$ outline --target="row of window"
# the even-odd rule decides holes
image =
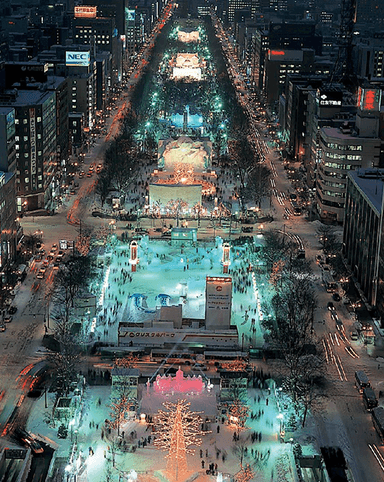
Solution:
[[[324,162],[324,166],[327,167],[334,169],[348,170],[352,170],[357,169],[361,167],[361,165],[340,164],[339,163],[331,162]]]
[[[325,176],[334,178],[342,180],[347,178],[347,176],[346,174],[333,171],[329,171],[324,169],[320,169]]]
[[[23,136],[23,141],[27,142],[29,139],[29,137],[27,136]],[[20,141],[20,137],[19,136],[15,136],[15,141],[18,142]],[[38,138],[36,139],[41,139],[42,137],[42,135],[38,133],[36,137]],[[18,147],[15,148],[18,149]]]
[[[347,186],[343,183],[334,182],[327,180],[323,179],[319,174],[319,179],[323,185],[332,188],[341,189],[345,189],[345,186]]]
[[[350,145],[331,143],[326,143],[326,146],[331,149],[338,150],[362,151],[363,150],[363,146],[361,145]]]
[[[28,124],[29,119],[25,118],[21,120],[23,124]],[[20,124],[21,119],[16,118],[15,120],[15,124]],[[36,117],[36,122],[41,122],[42,118],[39,116]]]
[[[342,154],[340,154],[336,152],[330,152],[326,151],[325,154],[326,157],[333,159],[345,160],[354,161],[360,161],[362,160],[362,156],[360,155],[346,154],[348,155]]]
[[[340,198],[344,198],[346,197],[346,193],[344,192],[340,192],[332,191],[325,189],[322,188],[321,184],[317,183],[317,186],[323,195],[331,197]]]

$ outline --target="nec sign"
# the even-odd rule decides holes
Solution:
[[[90,52],[88,51],[86,52],[66,52],[66,66],[89,66],[90,62]]]

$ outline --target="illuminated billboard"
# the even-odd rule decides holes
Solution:
[[[81,51],[67,51],[66,54],[66,66],[77,66],[75,67],[83,66],[88,67],[90,64],[90,52],[88,51],[85,52]]]
[[[230,327],[232,303],[232,278],[228,277],[212,277],[206,276],[206,302],[205,313],[206,329],[229,329]]]
[[[74,16],[77,18],[96,18],[97,14],[97,7],[95,6],[75,6],[74,9]]]
[[[340,107],[342,104],[342,92],[340,91],[318,91],[318,98],[319,104],[320,106],[329,107]]]
[[[358,93],[358,106],[362,111],[379,112],[381,103],[381,89],[369,88],[361,88],[360,86]]]
[[[268,50],[268,59],[272,61],[290,61],[295,62],[295,61],[299,62],[303,61],[303,52],[300,50],[293,50],[275,49],[271,49],[273,50]]]
[[[125,8],[125,18],[126,26],[131,25],[135,23],[135,16],[136,12],[134,9],[130,9],[126,7]]]

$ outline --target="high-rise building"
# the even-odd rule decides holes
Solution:
[[[0,100],[3,106],[13,108],[15,112],[16,187],[18,213],[22,213],[27,210],[45,209],[50,210],[54,209],[54,196],[57,183],[56,174],[57,159],[56,148],[56,97],[54,91],[49,91],[45,89],[5,91]]]
[[[15,183],[15,174],[11,172],[0,172],[0,268],[3,274],[5,272],[5,281],[8,282],[7,273],[16,258],[17,234],[17,223]],[[2,280],[0,280],[0,285],[2,284]]]
[[[7,172],[15,172],[16,170],[15,129],[15,109],[12,107],[0,107],[0,171]]]
[[[349,173],[347,180],[344,229],[343,236],[343,253],[346,261],[360,286],[361,290],[367,301],[377,312],[377,316],[384,320],[384,238],[383,207],[383,191],[384,169],[360,169]]]
[[[113,85],[121,80],[122,76],[122,54],[123,42],[116,27],[115,18],[111,17],[88,17],[76,16],[73,20],[73,39],[75,44],[88,45],[91,47],[93,57],[96,51],[106,51],[112,54],[113,69],[112,74],[112,81]]]
[[[372,88],[359,89],[358,108],[355,125],[351,126],[347,123],[338,128],[334,127],[323,127],[320,131],[320,161],[318,166],[316,184],[317,205],[321,216],[343,222],[344,216],[346,193],[347,176],[350,171],[361,168],[380,167],[381,142],[379,136],[379,113],[381,98],[381,90]]]

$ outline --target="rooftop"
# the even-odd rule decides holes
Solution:
[[[384,169],[359,169],[348,173],[352,181],[362,193],[365,198],[371,205],[379,217],[380,216],[383,192]]]

